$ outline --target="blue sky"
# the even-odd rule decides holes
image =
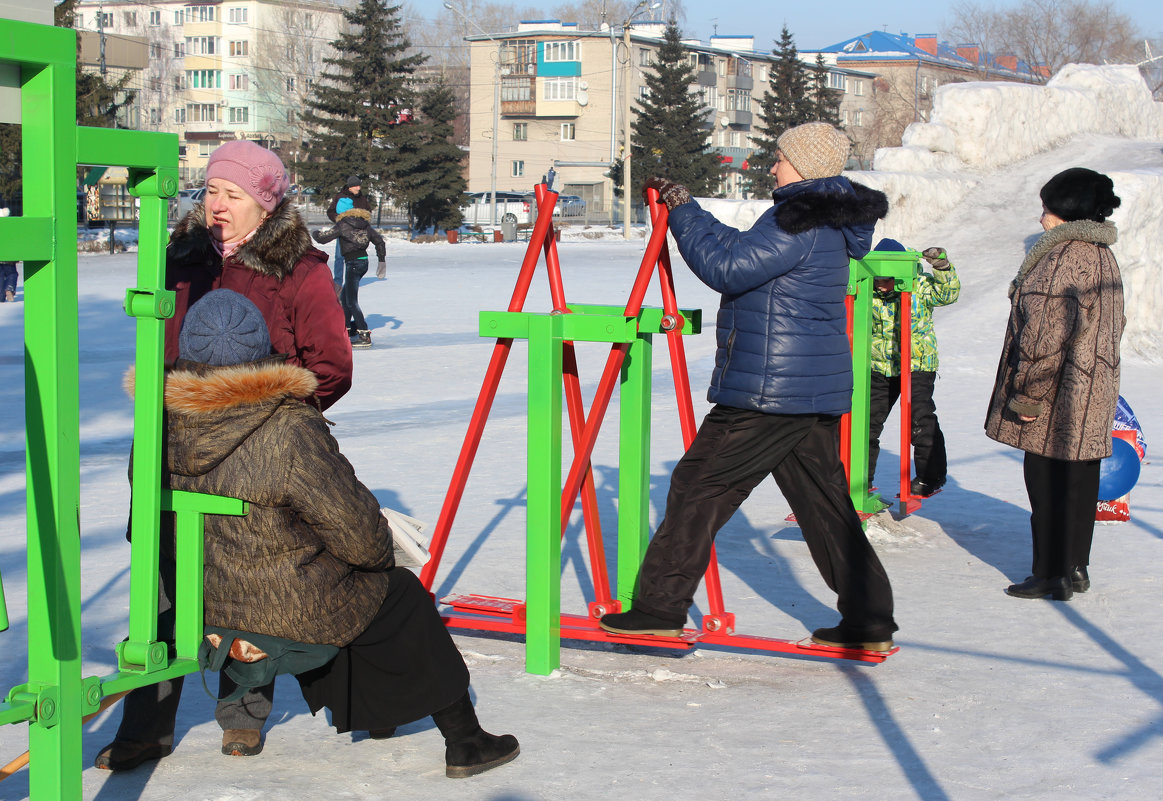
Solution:
[[[821,3],[777,3],[770,0],[685,0],[686,19],[682,26],[684,34],[705,40],[717,30],[719,34],[754,34],[756,49],[770,49],[786,22],[800,49],[820,48],[877,29],[895,33],[942,33],[946,23],[951,19],[952,2],[933,2],[925,0],[883,0],[877,3],[866,0],[831,0]],[[1163,37],[1163,3],[1158,0],[1112,0],[1116,9],[1129,16],[1148,36]],[[443,0],[408,0],[416,13],[425,18],[433,18],[443,10]],[[547,10],[557,4],[552,0],[542,3]],[[996,6],[1018,5],[1000,0]]]

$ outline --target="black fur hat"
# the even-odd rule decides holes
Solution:
[[[1103,222],[1122,202],[1114,192],[1112,180],[1107,176],[1089,169],[1077,167],[1068,169],[1056,175],[1041,188],[1040,196],[1045,208],[1065,221],[1088,220]]]

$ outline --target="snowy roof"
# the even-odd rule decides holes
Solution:
[[[835,54],[838,64],[869,61],[920,61],[956,69],[975,70],[979,68],[978,62],[962,55],[959,51],[971,49],[980,53],[981,59],[987,64],[991,73],[1029,80],[1037,78],[1039,74],[1025,62],[1014,58],[1012,66],[1002,64],[999,56],[985,52],[977,44],[959,44],[955,46],[947,42],[939,40],[936,34],[924,34],[912,36],[905,33],[891,34],[881,31],[872,31],[820,49],[818,52]],[[919,45],[923,39],[935,52]]]

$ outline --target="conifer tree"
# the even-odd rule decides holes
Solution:
[[[668,22],[656,59],[644,76],[648,94],[637,101],[636,116],[632,124],[633,135],[632,150],[632,193],[647,177],[660,176],[687,186],[692,194],[706,196],[716,191],[720,177],[720,160],[707,146],[707,133],[701,126],[703,118],[697,97],[690,93],[689,86],[696,80],[674,18]],[[620,180],[620,163],[615,169]]]
[[[414,100],[410,82],[417,67],[427,58],[422,55],[406,55],[411,46],[400,25],[401,6],[386,6],[384,0],[360,0],[354,9],[341,11],[350,29],[330,44],[337,54],[324,59],[325,67],[303,114],[303,121],[313,130],[305,148],[306,158],[297,165],[304,184],[327,196],[339,190],[349,174],[361,177],[364,189],[390,195],[400,178],[401,156],[397,142],[410,136],[403,131],[409,126]]]
[[[413,230],[424,231],[432,227],[445,230],[458,227],[463,219],[461,208],[467,183],[461,169],[464,153],[454,141],[454,121],[457,115],[453,91],[441,80],[422,93],[416,120],[400,128],[401,138],[398,143],[400,154],[400,172],[396,185],[396,198],[407,206]]]
[[[811,70],[811,81],[812,85],[811,94],[815,110],[813,117],[815,121],[826,122],[835,126],[839,126],[840,122],[839,108],[842,97],[842,91],[828,87],[828,68],[822,53],[817,53],[816,61]]]
[[[773,53],[776,57],[769,74],[769,85],[760,103],[762,120],[756,127],[756,135],[752,137],[757,149],[748,157],[748,174],[751,196],[762,196],[775,188],[775,180],[769,171],[775,161],[778,137],[786,130],[800,124],[816,120],[817,108],[812,95],[804,65],[799,58],[793,37],[785,25]]]

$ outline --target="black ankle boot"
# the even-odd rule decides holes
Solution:
[[[1090,589],[1091,585],[1086,566],[1079,566],[1073,568],[1069,577],[1070,578],[1073,591],[1077,593],[1085,593]]]
[[[467,692],[457,702],[432,714],[433,720],[446,740],[446,776],[452,778],[464,778],[478,774],[511,761],[518,756],[520,749],[516,738],[508,734],[497,736],[484,731],[478,721],[470,698]]]
[[[1063,576],[1048,578],[1041,578],[1030,576],[1022,583],[1011,585],[1005,590],[1007,594],[1014,597],[1028,599],[1036,599],[1043,598],[1048,595],[1054,600],[1061,601],[1068,601],[1072,598],[1073,590],[1070,578]]]

